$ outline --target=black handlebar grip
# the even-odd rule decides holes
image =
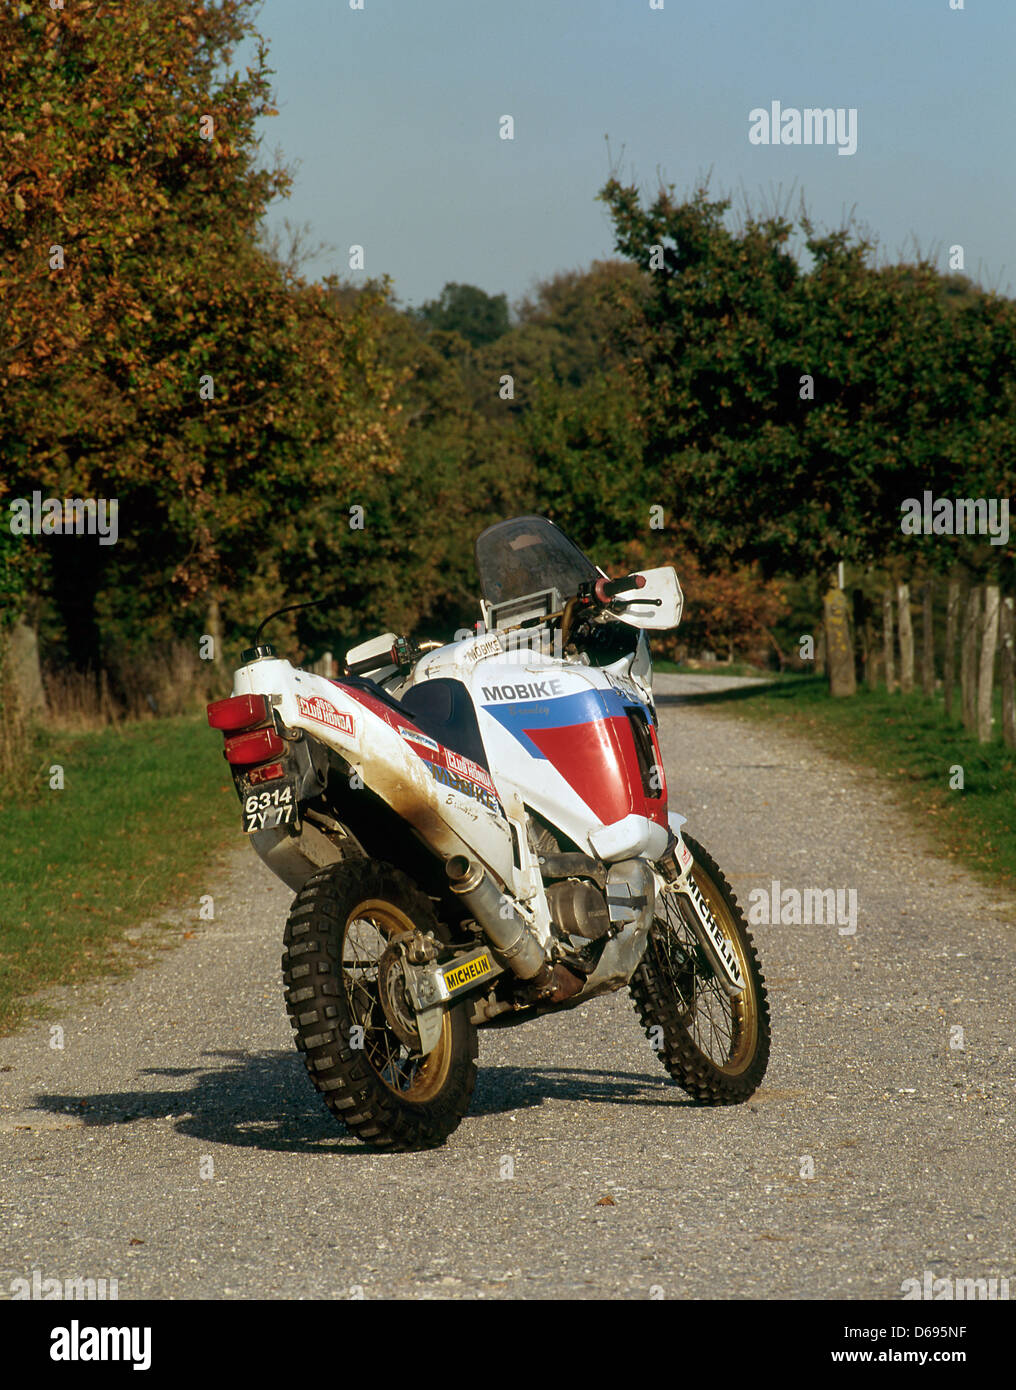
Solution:
[[[390,652],[347,664],[345,668],[345,674],[355,676],[390,665],[396,664],[392,659],[392,653]]]
[[[602,578],[596,581],[593,592],[600,603],[606,604],[619,595],[632,590],[646,587],[646,578],[640,574],[634,573],[612,581]]]

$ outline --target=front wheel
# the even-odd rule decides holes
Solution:
[[[770,1047],[770,1026],[767,994],[754,945],[742,913],[722,872],[700,844],[687,835],[684,840],[693,856],[692,877],[737,958],[746,988],[734,999],[724,991],[688,919],[693,910],[686,897],[672,891],[661,892],[643,960],[628,986],[638,1014],[668,1073],[695,1099],[707,1105],[733,1104],[750,1098],[766,1072]]]
[[[445,1010],[439,1043],[424,1056],[414,1042],[415,1019],[396,968],[392,942],[407,933],[432,931],[438,939],[448,941],[448,929],[437,920],[430,901],[405,874],[389,865],[359,857],[325,867],[310,877],[297,894],[288,918],[282,962],[288,1012],[311,1079],[329,1109],[359,1138],[392,1151],[433,1147],[444,1142],[467,1111],[476,1076],[477,1040],[465,1000]]]

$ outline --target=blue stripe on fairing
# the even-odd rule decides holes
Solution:
[[[532,757],[545,759],[545,755],[527,735],[528,730],[577,726],[623,714],[627,703],[620,693],[612,687],[605,690],[592,689],[572,695],[527,701],[484,704],[483,709],[519,741]]]

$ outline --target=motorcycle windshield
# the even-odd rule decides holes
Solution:
[[[582,583],[600,577],[601,572],[553,522],[541,516],[524,516],[497,523],[482,532],[475,542],[475,554],[482,595],[489,604],[496,605],[555,587],[563,599],[574,596]]]

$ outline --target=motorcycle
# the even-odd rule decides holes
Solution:
[[[526,515],[490,526],[475,541],[482,622],[444,644],[385,633],[350,650],[337,680],[295,668],[257,635],[241,656],[231,696],[208,705],[208,724],[222,732],[250,843],[266,865],[296,893],[285,930],[282,965],[288,1014],[311,1080],[331,1112],[358,1138],[393,1152],[443,1144],[467,1112],[476,1076],[477,1031],[531,1021],[627,986],[653,1049],[673,1079],[701,1104],[730,1104],[749,1099],[765,1074],[771,1042],[767,993],[752,938],[727,880],[702,845],[683,831],[686,818],[669,810],[646,632],[676,628],[684,599],[673,567],[649,569],[611,581],[550,519]]]

